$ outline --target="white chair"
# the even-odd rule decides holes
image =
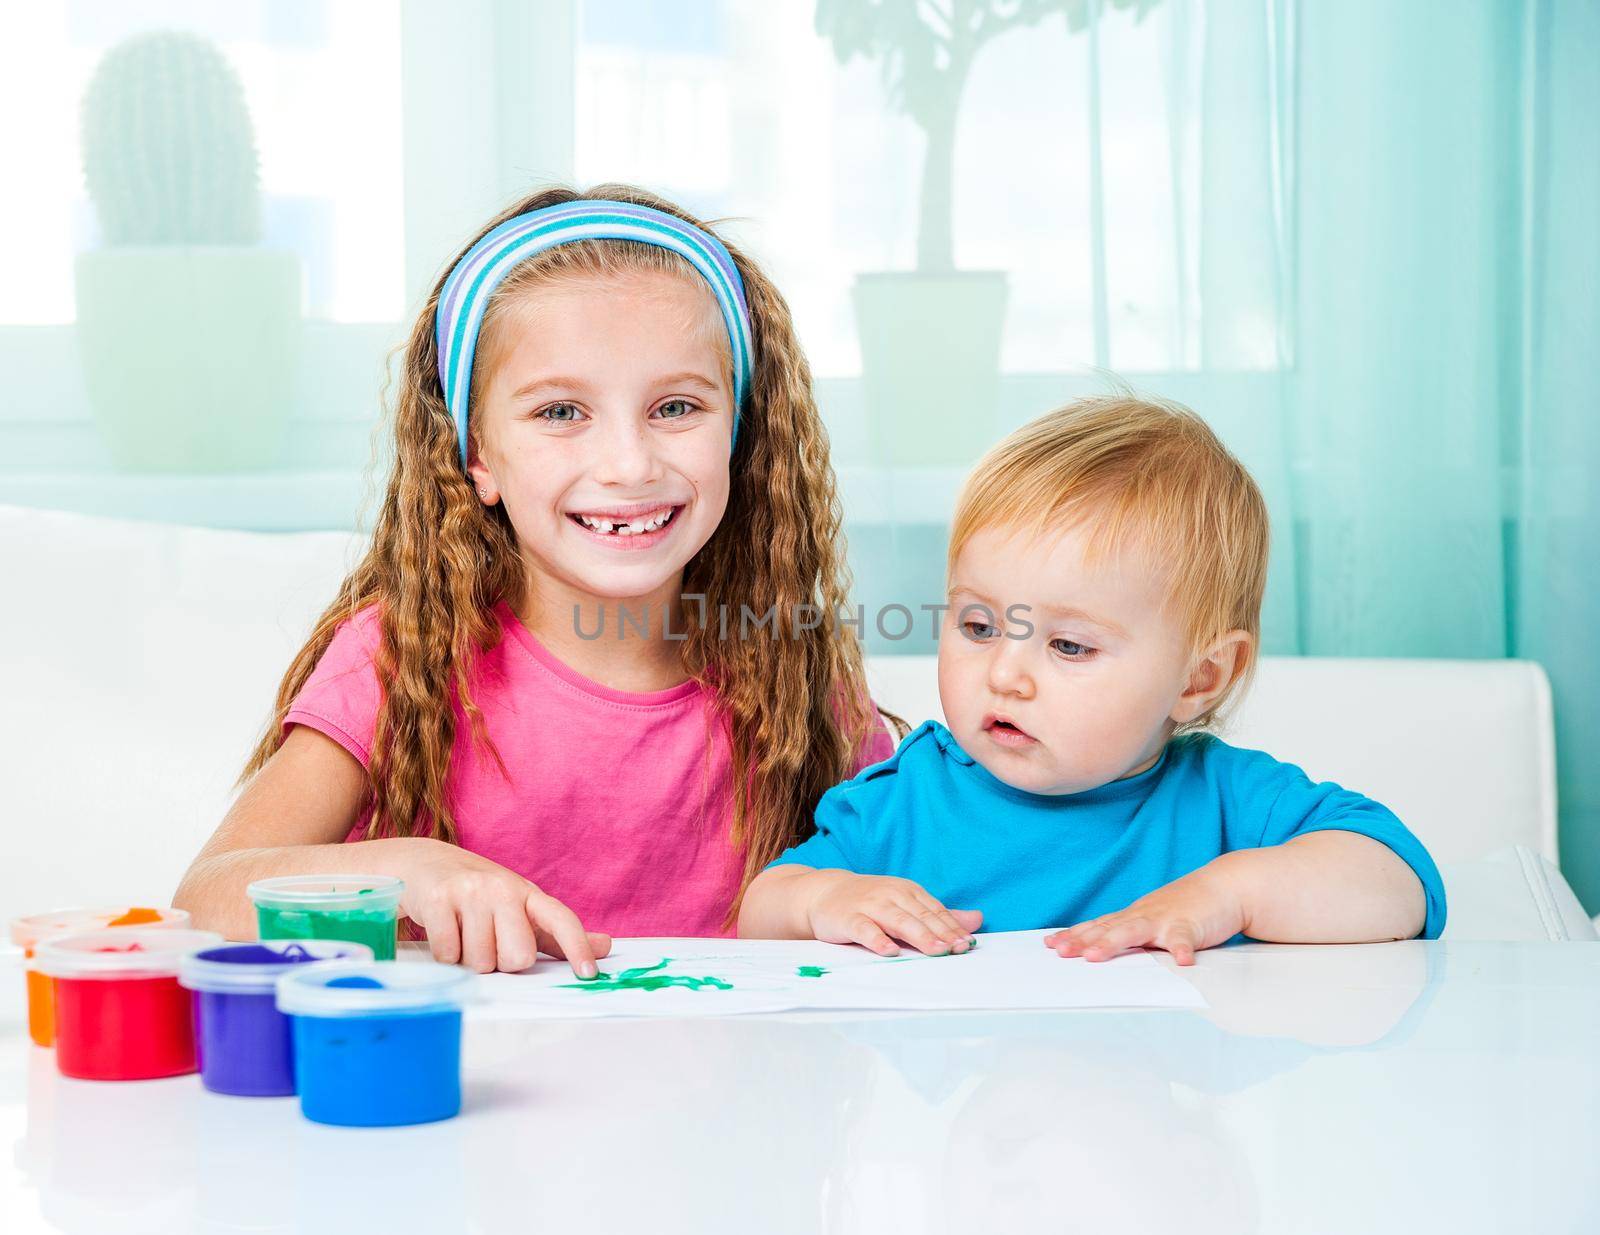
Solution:
[[[1521,845],[1553,862],[1557,861],[1553,729],[1549,684],[1542,669],[1532,662],[1264,657],[1253,686],[1219,735],[1233,744],[1265,751],[1303,768],[1315,780],[1333,780],[1385,803],[1417,834],[1440,862],[1473,860],[1510,845]],[[933,657],[875,658],[870,671],[876,699],[914,725],[929,717],[941,719]]]

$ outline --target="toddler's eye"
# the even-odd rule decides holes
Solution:
[[[987,641],[999,634],[998,628],[991,624],[975,620],[971,620],[960,623],[960,628],[963,634],[970,640],[977,642]]]
[[[697,409],[693,404],[685,400],[678,399],[669,401],[661,405],[657,410],[657,414],[664,419],[673,419],[682,418]]]
[[[1085,659],[1094,653],[1095,649],[1070,640],[1057,638],[1051,641],[1050,646],[1056,652],[1071,659]]]
[[[541,418],[556,423],[572,423],[580,418],[581,414],[574,404],[567,403],[558,403],[541,409],[535,414],[536,418]]]

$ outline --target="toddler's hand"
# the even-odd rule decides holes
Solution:
[[[844,872],[817,872],[826,877],[806,912],[814,938],[827,942],[860,944],[883,956],[898,955],[897,939],[928,955],[967,952],[975,943],[972,933],[981,925],[982,915],[978,911],[948,910],[913,881],[893,877],[856,875]]]
[[[574,912],[527,880],[492,861],[450,844],[428,841],[406,871],[401,911],[425,929],[434,959],[448,964],[460,963],[480,973],[521,971],[534,964],[538,951],[568,960],[579,978],[592,978],[598,970],[594,959],[607,955],[612,944],[609,935],[585,931]]]
[[[1063,957],[1081,956],[1088,961],[1105,961],[1133,948],[1151,947],[1169,951],[1178,965],[1194,965],[1196,952],[1227,941],[1244,928],[1244,916],[1239,898],[1221,870],[1211,864],[1152,892],[1120,911],[1046,935],[1043,943]]]

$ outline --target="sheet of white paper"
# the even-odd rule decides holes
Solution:
[[[801,1010],[958,1010],[1123,1007],[1203,1008],[1206,1002],[1192,985],[1140,952],[1099,964],[1059,957],[1040,943],[1047,930],[981,935],[978,948],[960,956],[928,957],[906,950],[899,958],[880,958],[862,948],[800,941],[684,939],[623,939],[600,965],[603,979],[580,983],[566,965],[542,960],[533,972],[481,976],[471,1016],[482,1018],[563,1018],[725,1015]]]

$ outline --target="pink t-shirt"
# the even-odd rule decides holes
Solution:
[[[724,728],[713,722],[709,694],[694,681],[648,694],[613,690],[579,675],[554,657],[503,603],[496,611],[506,636],[480,658],[470,678],[473,696],[510,779],[503,777],[492,756],[475,748],[464,711],[456,704],[456,738],[447,788],[462,846],[520,874],[571,908],[588,928],[622,936],[716,936],[739,885],[743,864],[731,841],[731,747]],[[341,626],[285,717],[284,729],[299,723],[323,732],[367,767],[382,695],[374,660],[381,633],[375,605]],[[894,742],[880,725],[863,753],[862,766],[890,757]],[[350,836],[359,838],[367,822],[365,815]]]

